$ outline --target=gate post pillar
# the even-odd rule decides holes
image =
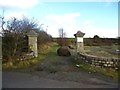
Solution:
[[[37,39],[38,35],[35,31],[31,30],[29,30],[31,31],[27,33],[28,38],[28,42],[30,49],[34,52],[34,56],[37,57],[38,57],[37,42]]]
[[[76,52],[77,54],[84,53],[84,47],[83,36],[86,34],[80,31],[78,31],[75,35],[74,33],[76,45]]]

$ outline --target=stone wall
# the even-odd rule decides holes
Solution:
[[[86,62],[98,67],[106,67],[113,68],[117,70],[118,70],[118,69],[120,65],[120,59],[118,58],[114,58],[100,57],[86,54],[79,54],[79,57],[80,59],[85,61]]]

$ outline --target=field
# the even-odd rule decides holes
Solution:
[[[102,57],[114,58],[118,58],[118,56],[120,53],[116,51],[120,49],[119,48],[120,46],[116,45],[111,45],[109,46],[85,46],[85,52],[88,54]]]

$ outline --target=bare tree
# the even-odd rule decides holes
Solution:
[[[66,45],[66,38],[65,40],[66,33],[65,33],[63,28],[60,28],[59,31],[59,38],[58,42],[60,46],[62,46]]]
[[[59,37],[62,38],[63,38],[63,28],[60,28],[59,31]]]

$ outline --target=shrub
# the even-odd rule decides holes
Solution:
[[[6,30],[5,29],[2,37],[2,48],[3,60],[7,61],[12,60],[16,60],[16,59],[21,57],[24,54],[22,53],[27,53],[29,51],[28,42],[28,38],[26,34],[28,32],[31,30],[35,30],[38,34],[38,49],[40,45],[45,44],[52,41],[52,36],[48,35],[46,32],[42,31],[41,31],[37,28],[38,26],[37,22],[33,20],[32,21],[27,18],[24,17],[24,18],[20,20],[16,18],[12,18],[11,20],[8,20],[6,27],[7,27]]]

